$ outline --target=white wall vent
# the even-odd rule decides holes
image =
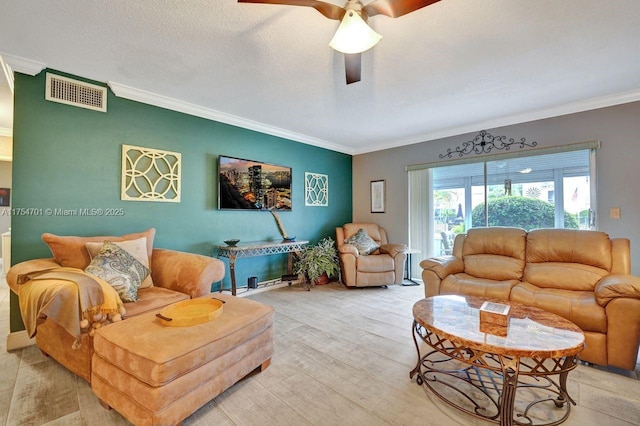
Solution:
[[[68,78],[49,73],[46,73],[46,88],[45,99],[51,101],[99,111],[106,112],[107,92],[107,88]]]

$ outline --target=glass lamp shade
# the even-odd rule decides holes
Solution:
[[[350,10],[344,16],[333,38],[329,44],[331,48],[343,53],[350,54],[361,53],[373,47],[381,40],[382,36],[374,31],[362,18],[359,13]]]

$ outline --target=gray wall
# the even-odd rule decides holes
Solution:
[[[596,209],[599,230],[606,232],[612,237],[622,237],[631,239],[632,273],[640,276],[640,190],[638,186],[640,173],[640,101],[622,105],[525,123],[486,130],[495,136],[504,135],[517,140],[523,137],[528,141],[537,141],[540,148],[594,140],[601,140],[601,147],[597,153],[597,188],[598,196]],[[473,138],[477,132],[371,153],[353,156],[353,221],[369,221],[378,223],[387,229],[391,242],[408,242],[408,180],[405,165],[438,161],[440,154]],[[369,181],[386,179],[387,206],[385,214],[371,214],[369,206]],[[621,207],[622,219],[609,219],[609,210],[613,207]]]

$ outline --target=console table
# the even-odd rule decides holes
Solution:
[[[228,259],[229,264],[232,288],[232,295],[236,296],[236,291],[237,287],[236,283],[235,268],[237,258],[261,256],[276,254],[289,254],[288,263],[288,272],[291,273],[293,265],[293,255],[298,253],[310,242],[302,239],[301,241],[273,242],[264,241],[260,242],[252,242],[242,243],[234,246],[230,246],[225,244],[215,246],[218,258],[224,257]]]

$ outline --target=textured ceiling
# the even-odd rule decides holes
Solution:
[[[445,0],[399,18],[372,17],[369,24],[384,37],[376,47],[363,54],[361,83],[345,85],[343,56],[327,46],[338,24],[310,8],[273,5],[239,4],[234,0],[0,0],[0,52],[44,63],[48,67],[104,82],[113,82],[157,94],[218,112],[239,122],[257,123],[293,139],[355,154],[498,126],[640,99],[640,0]]]

